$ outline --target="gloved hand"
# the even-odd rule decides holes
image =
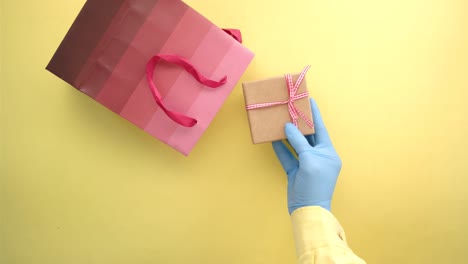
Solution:
[[[301,132],[291,123],[286,124],[285,128],[285,132],[289,142],[297,154],[298,158],[295,157],[282,141],[273,142],[273,147],[277,156],[288,176],[288,207],[290,215],[295,210],[301,207],[308,206],[320,206],[330,211],[332,197],[335,186],[341,167],[341,161],[333,146],[323,122],[317,105],[313,99],[310,99],[315,128],[315,135],[303,136]]]

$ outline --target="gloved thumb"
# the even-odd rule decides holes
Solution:
[[[287,123],[285,127],[285,133],[287,138],[289,142],[296,152],[298,154],[302,153],[302,152],[310,150],[312,147],[309,143],[305,137],[295,125],[291,123]]]

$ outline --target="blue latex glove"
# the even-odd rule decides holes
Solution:
[[[320,206],[330,211],[332,197],[338,176],[342,166],[341,161],[333,146],[323,122],[317,105],[313,99],[310,99],[315,128],[315,135],[303,136],[301,132],[291,123],[286,124],[285,128],[285,132],[289,142],[297,154],[298,158],[295,157],[282,141],[273,142],[273,147],[277,156],[288,176],[288,207],[290,215],[295,210],[301,207],[308,206]]]

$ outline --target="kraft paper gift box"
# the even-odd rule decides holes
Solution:
[[[239,42],[240,38],[236,31],[223,31],[180,0],[88,0],[47,67],[47,69],[85,94],[155,137],[171,146],[183,154],[188,155],[202,135],[238,81],[252,59],[254,55]]]
[[[284,128],[286,123],[293,122],[304,135],[315,134],[312,116],[308,91],[305,76],[309,67],[307,67],[299,74],[286,74],[285,76],[277,77],[256,81],[243,83],[243,88],[244,96],[253,144],[269,142],[286,139]]]

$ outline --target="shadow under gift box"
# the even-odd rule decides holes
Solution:
[[[286,139],[284,128],[286,123],[292,122],[291,115],[288,108],[288,104],[282,104],[273,106],[247,110],[248,117],[252,141],[255,144],[263,143]],[[285,102],[290,99],[288,86],[284,76],[243,83],[243,89],[245,102],[246,106],[260,104],[275,102]],[[306,119],[313,122],[309,98],[308,97],[300,99],[293,102],[295,108],[303,113]],[[298,129],[305,135],[310,135],[315,133],[314,127],[307,124],[302,118],[298,117]],[[308,92],[307,84],[304,78],[300,83],[296,94]],[[294,84],[299,78],[299,73],[291,76]]]
[[[181,1],[177,0],[147,0],[143,1],[125,0],[88,0],[47,67],[48,70],[103,105],[183,154],[188,155],[209,125],[253,58],[254,54],[228,34]],[[183,57],[192,63],[197,70],[209,79],[219,80],[226,76],[228,82],[215,89],[206,87],[199,83],[188,73],[178,66],[166,63],[159,63],[156,67],[153,80],[160,93],[167,108],[197,119],[197,124],[193,127],[184,127],[171,120],[157,105],[152,95],[146,79],[146,64],[156,54],[173,54]]]

